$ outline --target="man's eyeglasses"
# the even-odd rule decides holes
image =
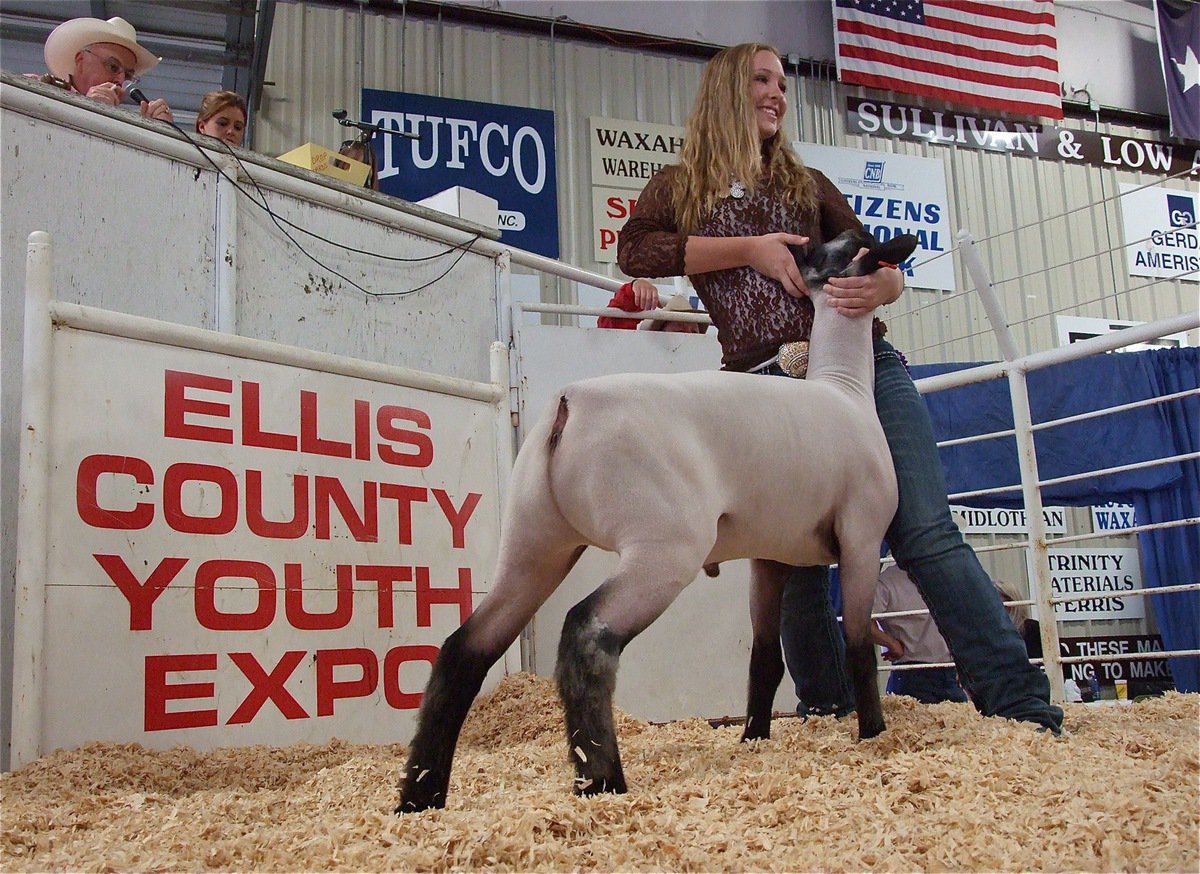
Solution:
[[[137,77],[135,70],[126,67],[118,61],[117,57],[111,56],[105,57],[97,53],[90,48],[86,48],[82,50],[88,53],[99,59],[104,67],[110,75],[116,75],[122,72],[126,81],[135,81]]]

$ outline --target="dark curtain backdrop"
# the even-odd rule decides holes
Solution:
[[[1195,396],[1038,432],[1035,438],[1039,475],[1042,480],[1163,457],[1200,452],[1200,397]],[[1133,353],[1103,354],[1027,374],[1032,420],[1036,423],[1200,387],[1200,348],[1163,349]],[[1138,525],[1200,516],[1200,463],[1192,460],[1046,487],[1041,494],[1045,505],[1087,506],[1115,502],[1135,505]],[[1003,379],[926,395],[938,441],[1013,427],[1008,381]],[[1014,437],[942,449],[941,453],[951,493],[1020,483]],[[1144,581],[1147,588],[1200,583],[1200,529],[1193,525],[1139,534]],[[1200,591],[1148,597],[1166,649],[1200,649]],[[1171,669],[1179,691],[1200,692],[1200,657],[1171,658]],[[960,502],[981,507],[1022,507],[1021,493],[1017,492]],[[914,380],[978,364],[945,364],[912,367]]]

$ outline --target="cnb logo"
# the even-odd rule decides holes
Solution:
[[[863,175],[863,181],[869,183],[883,183],[885,161],[869,161],[865,163]]]
[[[1167,194],[1167,204],[1170,227],[1193,227],[1196,223],[1196,210],[1193,198],[1185,195]]]

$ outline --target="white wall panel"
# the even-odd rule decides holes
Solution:
[[[593,262],[587,120],[592,115],[682,126],[688,117],[704,64],[700,59],[568,41],[557,37],[493,30],[456,22],[284,3],[279,5],[267,79],[273,80],[259,133],[265,150],[277,153],[311,138],[334,145],[341,137],[327,114],[340,106],[356,111],[360,25],[366,86],[548,109],[555,112],[561,260],[605,275],[618,275],[615,265]],[[1196,308],[1197,284],[1179,281],[1151,283],[1125,274],[1118,206],[1114,198],[1122,182],[1155,182],[1186,190],[1188,181],[1046,160],[846,133],[845,96],[867,92],[843,87],[827,78],[792,77],[788,133],[813,142],[933,158],[945,163],[952,225],[973,233],[1009,319],[1019,352],[1029,352],[1057,345],[1056,314],[1148,321]],[[1000,356],[982,307],[956,254],[957,294],[912,290],[886,312],[892,339],[915,363],[994,359]],[[1068,120],[1064,127],[1162,141],[1162,132]],[[576,294],[570,282],[542,279],[543,299],[573,303]],[[897,103],[920,104],[915,98],[896,97]],[[301,134],[307,117],[314,128]]]

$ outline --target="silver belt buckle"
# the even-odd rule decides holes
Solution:
[[[794,378],[802,379],[806,376],[809,358],[809,341],[794,341],[782,344],[779,348],[778,364],[783,372]]]

